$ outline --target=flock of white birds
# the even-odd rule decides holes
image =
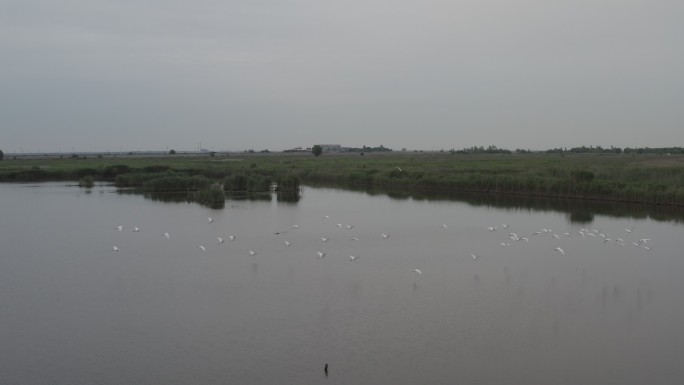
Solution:
[[[527,236],[522,236],[514,232],[508,231],[509,225],[503,224],[496,226],[491,226],[485,229],[489,232],[507,233],[505,240],[498,244],[502,247],[507,247],[519,242],[527,243],[532,241],[536,238],[546,236],[554,239],[569,238],[596,239],[600,240],[605,244],[612,244],[616,246],[631,246],[650,251],[653,247],[649,244],[650,238],[631,239],[627,240],[623,238],[630,238],[635,227],[625,228],[620,231],[625,234],[610,235],[598,229],[581,228],[572,233],[566,232],[559,234],[550,229],[546,228],[533,232]],[[354,225],[337,223],[336,226],[341,229],[354,229]],[[558,254],[565,255],[566,251],[558,245],[551,251]],[[316,254],[316,259],[322,259],[328,254],[324,251],[318,250]],[[386,240],[390,238],[390,233],[381,233],[376,236]],[[226,239],[217,236],[217,246],[224,244]],[[237,239],[237,235],[226,235],[227,240],[232,242]],[[359,261],[359,256],[349,255],[349,262]],[[477,261],[481,256],[474,253],[469,253],[473,261]],[[284,247],[292,246],[292,240],[283,240]],[[246,251],[251,256],[257,256],[257,251],[251,249]],[[323,244],[328,242],[329,238],[321,235],[320,240]],[[418,275],[423,275],[423,270],[414,268],[413,272]],[[124,225],[119,225],[114,228],[120,232],[124,231]],[[203,245],[196,246],[203,252],[207,252],[207,247]],[[287,236],[288,231],[280,231],[273,234]],[[172,237],[167,231],[161,235],[167,239]],[[291,226],[291,230],[295,231],[301,227],[296,224]],[[116,245],[112,247],[112,251],[117,252],[122,250]],[[141,232],[140,227],[134,226],[132,232]],[[447,224],[442,224],[441,229],[449,229]],[[213,218],[207,217],[210,225],[214,222]],[[351,241],[358,241],[359,237],[350,237]],[[330,216],[326,215],[322,219],[331,220]]]

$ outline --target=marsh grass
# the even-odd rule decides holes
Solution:
[[[249,192],[268,191],[273,183],[281,189],[297,186],[301,183],[327,183],[345,187],[381,190],[390,193],[409,191],[425,194],[438,194],[446,192],[476,192],[584,199],[594,199],[684,206],[684,156],[670,156],[645,154],[497,154],[393,153],[369,153],[362,157],[357,154],[326,154],[320,157],[298,154],[242,154],[228,158],[216,157],[185,157],[106,159],[7,160],[0,162],[0,181],[77,180],[89,174],[97,180],[114,181],[118,187],[138,187],[148,191],[202,191],[215,182],[223,182],[225,192]]]

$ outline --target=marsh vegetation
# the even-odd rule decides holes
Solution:
[[[90,175],[95,181],[112,181],[119,187],[134,187],[149,192],[189,191],[194,192],[207,190],[214,183],[222,184],[224,191],[230,194],[263,192],[275,189],[279,191],[296,191],[300,183],[328,184],[340,187],[382,190],[389,193],[414,192],[425,194],[451,192],[470,192],[616,201],[684,206],[684,156],[675,155],[624,153],[575,154],[571,153],[554,154],[524,153],[502,154],[414,153],[393,152],[373,154],[324,154],[318,157],[307,154],[245,154],[209,157],[184,157],[109,159],[6,160],[0,164],[0,181],[77,180]]]

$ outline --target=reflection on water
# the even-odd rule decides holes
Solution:
[[[154,201],[173,203],[196,203],[214,209],[223,209],[225,206],[225,201],[207,202],[197,198],[197,195],[193,192],[145,192],[134,189],[118,189],[116,193],[123,194],[141,194],[147,199]],[[226,199],[237,201],[271,201],[275,198],[277,202],[287,204],[296,204],[301,198],[301,192],[271,192],[269,193],[260,193],[238,194],[227,195]]]
[[[344,186],[346,190],[364,192],[371,196],[386,196],[394,200],[441,201],[463,202],[473,206],[478,206],[502,209],[528,210],[566,213],[569,223],[582,224],[592,223],[596,215],[602,215],[619,218],[645,219],[649,218],[659,221],[671,221],[684,224],[684,208],[649,204],[640,204],[593,200],[566,199],[506,194],[473,193],[465,192],[433,192],[397,191],[388,192],[380,189],[359,188]],[[316,187],[323,187],[336,188],[341,186],[330,184],[315,184]]]
[[[407,200],[437,202],[463,202],[476,207],[486,207],[511,210],[523,210],[565,213],[569,223],[581,225],[587,225],[593,222],[596,215],[602,215],[616,218],[649,219],[660,221],[672,221],[678,223],[684,223],[684,208],[677,207],[592,200],[565,199],[503,194],[472,193],[462,192],[433,192],[429,193],[419,192],[393,191],[388,192],[383,190],[362,188],[345,188],[351,191],[363,192],[371,196],[385,196],[394,200]],[[142,192],[130,189],[120,189],[116,191],[121,194],[142,194],[148,199],[164,202],[189,203],[197,203],[213,209],[223,209],[226,202],[217,202],[209,203],[197,201],[192,193],[188,192],[158,193]],[[227,200],[240,201],[274,201],[284,204],[297,204],[302,198],[301,192],[272,192],[266,193],[235,194],[226,196]],[[311,187],[334,187],[336,186],[317,184]]]

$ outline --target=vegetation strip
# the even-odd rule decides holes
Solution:
[[[333,183],[339,186],[381,189],[388,192],[405,191],[436,192],[465,191],[585,199],[593,199],[684,206],[684,156],[665,154],[610,153],[588,154],[559,153],[467,154],[452,152],[425,153],[389,152],[360,155],[355,153],[341,154],[324,153],[317,157],[310,154],[238,154],[189,157],[89,158],[3,160],[0,164],[0,182],[59,180],[80,181],[85,188],[93,181],[110,181],[121,187],[136,187],[148,192],[187,191],[201,192],[202,199],[221,199],[220,190],[230,193],[267,191],[274,188],[283,191],[297,191],[300,183]]]

